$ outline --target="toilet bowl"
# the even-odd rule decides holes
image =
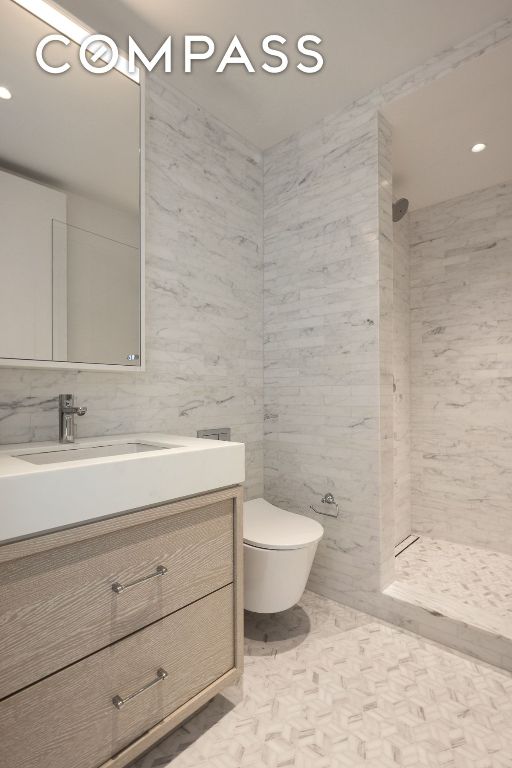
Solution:
[[[274,506],[262,498],[249,501],[244,503],[244,587],[245,609],[257,613],[277,613],[288,609],[299,601],[305,589],[318,544],[323,534],[323,527],[317,522],[307,517],[293,513]]]

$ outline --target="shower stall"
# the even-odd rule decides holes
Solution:
[[[447,616],[452,612],[483,628],[512,638],[512,181],[416,210],[394,226],[394,499],[396,558],[395,576],[414,598]]]
[[[505,83],[500,69],[512,52],[509,42],[447,77],[390,105],[386,115],[393,132],[393,193],[400,198],[393,206],[393,497],[395,556],[394,581],[384,590],[386,594],[428,611],[430,615],[454,622],[452,631],[460,636],[474,628],[495,652],[488,657],[499,663],[512,660],[512,162],[507,143],[512,117],[503,106]],[[485,151],[471,151],[476,140]],[[482,141],[490,137],[487,149]]]

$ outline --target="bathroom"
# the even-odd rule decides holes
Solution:
[[[512,672],[510,395],[512,187],[510,68],[512,60],[512,3],[506,0],[443,3],[395,0],[340,4],[294,15],[291,2],[244,13],[226,0],[216,15],[204,4],[62,0],[62,4],[1,0],[1,84],[12,97],[1,99],[0,175],[4,244],[0,257],[0,585],[0,751],[5,768],[155,768],[159,766],[511,766]],[[36,41],[55,31],[70,35],[68,20],[121,41],[131,34],[152,53],[168,34],[208,33],[222,45],[236,33],[251,47],[251,24],[261,38],[277,30],[293,39],[307,31],[324,39],[325,73],[216,73],[197,60],[191,76],[155,70],[134,81],[118,70],[96,78],[79,69],[70,46],[50,45],[45,56],[55,66],[66,56],[75,66],[58,78],[36,70]],[[51,208],[40,228],[36,194]]]

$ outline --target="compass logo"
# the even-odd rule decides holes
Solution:
[[[162,61],[165,72],[171,73],[173,69],[173,58],[175,43],[172,37],[167,37],[155,53],[150,58],[132,37],[128,38],[127,57],[121,54],[117,43],[110,37],[100,34],[93,34],[84,39],[79,48],[79,60],[82,67],[94,74],[104,74],[115,68],[120,69],[130,76],[135,77],[140,67],[150,72]],[[230,66],[241,66],[251,75],[257,71],[253,60],[236,34],[220,56],[215,41],[208,35],[185,35],[181,42],[181,60],[184,73],[192,74],[194,62],[204,61],[217,57],[216,72],[222,74]],[[256,64],[260,69],[270,74],[280,74],[290,67],[290,57],[287,49],[289,42],[283,35],[271,34],[262,39],[260,46],[264,59]],[[322,44],[322,39],[315,34],[304,34],[294,44],[295,52],[299,60],[295,65],[297,70],[305,74],[315,74],[324,67],[324,57],[316,48]],[[52,74],[61,74],[69,70],[72,65],[67,59],[64,52],[62,64],[49,64],[45,57],[46,48],[52,44],[70,45],[70,39],[61,34],[51,34],[44,37],[38,44],[36,50],[36,59],[39,66],[45,71]]]

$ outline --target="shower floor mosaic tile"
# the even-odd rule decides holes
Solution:
[[[236,705],[221,696],[134,765],[138,768],[286,768],[512,768],[512,676],[308,592],[298,606],[283,614],[268,617],[246,616],[246,666],[243,695]]]
[[[401,587],[415,593],[418,598],[427,601],[444,614],[462,611],[465,622],[512,638],[512,556],[466,545],[420,536],[419,540],[413,544],[395,559],[395,582],[392,589],[397,590],[397,581]]]

